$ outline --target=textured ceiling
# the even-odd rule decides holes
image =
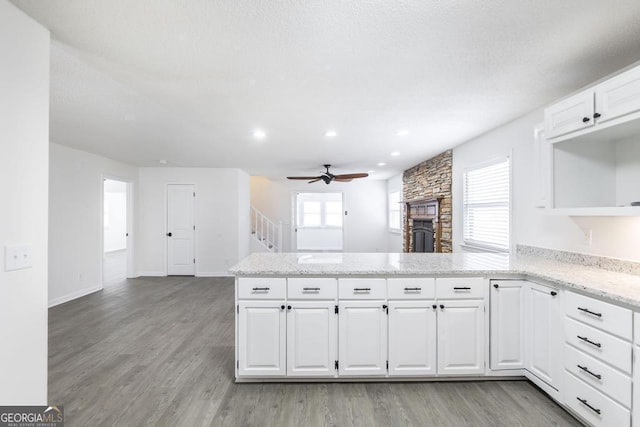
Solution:
[[[52,32],[51,113],[51,141],[137,165],[158,166],[161,158],[174,166],[239,167],[253,174],[278,178],[292,174],[321,172],[323,163],[335,164],[334,173],[376,170],[375,177],[386,178],[436,154],[498,126],[640,59],[640,0],[605,2],[577,0],[461,0],[455,1],[415,0],[180,0],[12,0],[18,6]],[[251,134],[258,127],[268,134],[259,142]],[[339,136],[327,139],[324,133],[333,128]],[[407,136],[396,135],[401,128],[410,130]]]

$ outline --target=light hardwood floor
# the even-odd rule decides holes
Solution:
[[[527,381],[420,383],[234,384],[234,296],[232,279],[188,278],[169,277],[133,279],[114,284],[102,291],[50,309],[49,314],[49,403],[65,405],[66,426],[96,426],[100,425],[141,426],[145,425],[178,426],[220,425],[231,426],[562,426],[581,425]]]

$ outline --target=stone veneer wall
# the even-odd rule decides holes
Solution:
[[[448,150],[403,172],[403,199],[406,203],[415,200],[439,197],[443,198],[440,205],[441,238],[442,252],[447,253],[452,253],[452,150]],[[406,218],[403,218],[403,228],[406,227]],[[403,229],[403,237],[406,236],[406,230]],[[410,242],[411,249],[414,242]],[[411,236],[411,228],[408,235]]]

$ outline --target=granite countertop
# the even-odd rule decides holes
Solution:
[[[538,279],[563,287],[577,290],[640,309],[640,276],[527,255],[516,255],[485,253],[421,254],[415,253],[253,253],[228,271],[236,276],[322,276],[327,275],[339,277],[350,276],[385,276],[422,275],[436,277],[441,276],[464,275],[496,276],[509,275],[524,276],[533,280]]]

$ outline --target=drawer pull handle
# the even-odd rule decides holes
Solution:
[[[454,291],[463,290],[469,290],[472,288],[468,287],[453,287]]]
[[[600,380],[602,379],[602,376],[600,374],[596,374],[590,371],[586,366],[582,366],[578,364],[577,367],[583,371]]]
[[[302,289],[304,290],[302,291],[307,292],[319,292],[320,290],[320,288],[316,287],[312,288],[306,287]]]
[[[602,314],[600,313],[593,312],[586,308],[578,307],[578,310],[582,311],[588,314],[599,317],[602,317]]]
[[[580,401],[580,402],[591,410],[599,415],[601,414],[601,410],[593,407],[593,406],[590,405],[586,399],[582,399],[578,397],[577,396],[577,400]]]
[[[421,288],[420,287],[416,287],[412,288],[405,287],[404,290],[405,291],[421,291]]]
[[[269,291],[270,288],[268,287],[261,288],[259,287],[256,287],[252,288],[252,291],[262,291],[266,292]]]
[[[370,292],[371,290],[371,288],[354,288],[354,292]]]
[[[601,343],[597,343],[590,340],[586,337],[578,336],[576,337],[583,341],[590,344],[595,346],[599,348],[601,348]]]

